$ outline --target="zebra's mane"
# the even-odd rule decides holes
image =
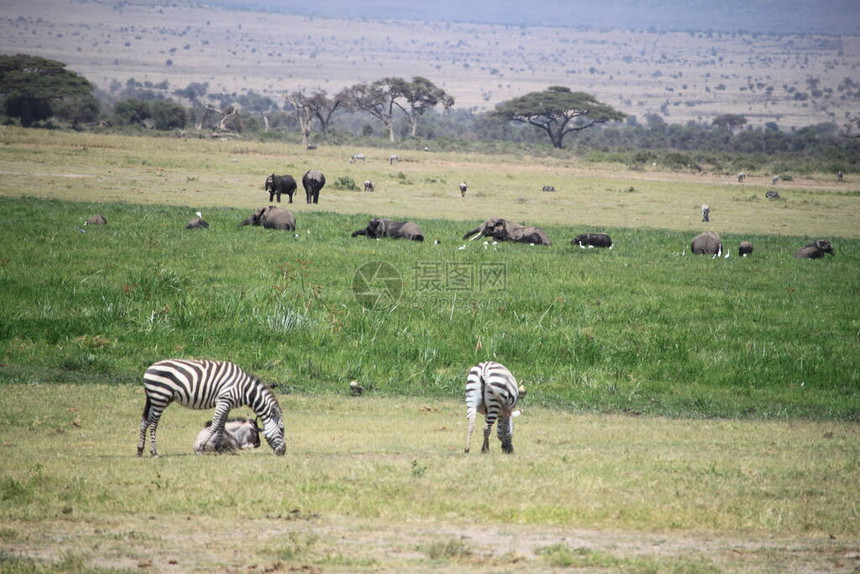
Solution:
[[[274,391],[277,386],[273,384],[271,385],[264,382],[260,379],[254,375],[249,375],[252,380],[264,393],[268,393],[277,408],[281,412],[281,408],[276,395]]]

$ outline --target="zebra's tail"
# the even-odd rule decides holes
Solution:
[[[148,397],[147,395],[145,404],[142,415],[142,420],[147,421],[148,421],[151,408],[151,401],[149,395]]]

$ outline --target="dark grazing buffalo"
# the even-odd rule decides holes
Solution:
[[[276,196],[277,202],[281,202],[281,195],[284,193],[289,196],[289,203],[293,203],[293,195],[297,188],[297,182],[291,175],[280,175],[271,174],[266,180],[265,185],[265,189],[268,193],[270,203]]]
[[[612,241],[609,235],[602,233],[585,233],[576,236],[571,242],[571,244],[578,245],[582,248],[590,247],[611,248],[612,246]]]

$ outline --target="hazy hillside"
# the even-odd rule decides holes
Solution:
[[[328,1],[311,4],[257,0],[210,0],[234,7],[229,9],[182,1],[169,3],[153,0],[115,3],[83,0],[4,0],[0,24],[0,54],[26,53],[63,61],[108,93],[117,94],[128,81],[164,86],[164,96],[193,83],[207,83],[209,93],[243,94],[252,91],[282,103],[285,91],[322,88],[332,95],[344,87],[389,76],[425,76],[454,96],[457,109],[489,110],[502,101],[557,84],[588,92],[624,113],[640,118],[657,113],[669,123],[707,122],[726,112],[744,114],[752,126],[775,122],[784,129],[826,122],[844,123],[847,115],[860,112],[860,35],[779,35],[710,31],[665,32],[648,30],[647,22],[684,22],[715,23],[726,20],[705,1],[688,1],[669,18],[660,16],[681,3],[652,0],[613,0],[599,5],[630,7],[616,12],[587,7],[586,2],[558,3],[564,7],[554,14],[551,2],[516,3],[508,0],[481,11],[487,2],[455,4],[449,0],[432,3]],[[786,6],[799,6],[797,16],[789,10],[773,10],[774,21],[791,20],[795,26],[817,26],[832,18],[854,27],[860,18],[840,18],[836,8],[843,7],[852,14],[860,8],[860,1],[780,0]],[[751,22],[764,24],[767,2],[752,1],[735,11],[741,28],[752,29]],[[599,24],[598,18],[616,18],[619,25],[641,23],[638,30],[563,27]],[[554,26],[494,24],[438,20],[450,14],[453,19],[548,22]],[[317,16],[251,11],[252,7],[298,12],[312,10]],[[388,19],[408,15],[412,20]]]
[[[598,2],[591,0],[533,0],[525,3],[520,0],[475,0],[468,2],[453,0],[439,0],[432,2],[405,2],[401,0],[376,0],[361,2],[350,0],[327,0],[316,2],[287,0],[208,0],[206,4],[230,8],[343,18],[396,19],[464,22],[513,25],[669,31],[705,31],[734,32],[743,31],[772,34],[860,34],[860,2],[852,0],[725,0],[718,2],[707,0],[605,0]]]

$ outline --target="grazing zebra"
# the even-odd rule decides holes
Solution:
[[[353,164],[357,161],[361,160],[362,161],[366,163],[366,158],[364,154],[354,154],[350,159],[350,163]]]
[[[837,179],[840,181],[842,181],[844,177],[844,175],[842,171],[841,170],[837,172]]]
[[[741,172],[737,174],[738,182],[739,183],[743,184],[745,182],[746,174],[743,172]]]
[[[143,378],[146,401],[141,420],[138,448],[138,456],[142,456],[145,444],[147,427],[150,429],[150,449],[152,457],[157,457],[156,434],[159,420],[164,410],[174,401],[185,407],[197,410],[215,408],[209,435],[201,439],[202,444],[208,443],[211,435],[215,434],[215,448],[220,447],[229,410],[237,406],[249,406],[263,422],[264,436],[276,455],[285,454],[284,429],[280,407],[273,392],[257,378],[247,373],[233,363],[222,361],[170,359],[154,363],[146,371]]]
[[[702,222],[709,222],[710,205],[706,204],[701,205],[701,210],[703,218]]]
[[[779,199],[780,197],[779,193],[776,191],[769,191],[765,194],[767,199]]]
[[[390,154],[389,161],[390,165],[392,165],[398,162],[400,158],[399,157],[397,154],[392,154],[391,156]]]
[[[772,185],[776,185],[779,182],[780,178],[778,175],[774,175],[772,178]]]
[[[555,192],[556,190],[554,186],[550,185],[545,185],[542,187],[542,191],[545,192]]]
[[[520,411],[513,411],[518,401],[520,394],[524,394],[524,389],[518,387],[516,380],[507,368],[497,362],[487,361],[472,367],[468,375],[466,387],[466,398],[468,427],[465,450],[466,453],[470,452],[470,442],[475,424],[476,413],[485,414],[484,438],[482,448],[483,453],[489,452],[489,438],[493,424],[498,420],[497,435],[502,444],[503,453],[513,453],[512,439],[513,435],[513,417],[518,415]]]
[[[367,192],[373,192],[374,190],[374,186],[371,180],[367,179],[369,180],[365,180],[364,185],[364,191]]]
[[[459,188],[461,192],[461,197],[465,197],[466,191],[467,193],[468,186],[466,182],[462,182],[459,184]]]

